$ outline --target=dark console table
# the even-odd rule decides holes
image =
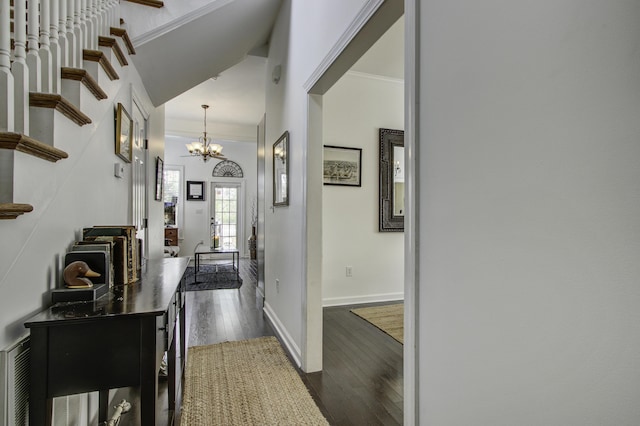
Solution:
[[[109,389],[139,385],[141,424],[151,426],[156,425],[158,385],[158,373],[164,352],[168,353],[168,396],[169,418],[174,415],[177,389],[181,387],[184,370],[185,350],[185,291],[183,275],[188,264],[189,258],[166,258],[148,261],[141,280],[137,283],[114,287],[109,293],[93,302],[55,305],[25,322],[31,333],[31,362],[29,416],[31,425],[51,425],[52,397],[99,391],[99,422],[107,421],[108,397]]]

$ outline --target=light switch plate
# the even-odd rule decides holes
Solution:
[[[114,173],[115,177],[119,178],[123,178],[124,176],[124,165],[121,163],[115,163],[114,166]]]

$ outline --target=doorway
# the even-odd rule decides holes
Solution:
[[[211,187],[211,221],[210,225],[211,247],[218,247],[227,250],[237,250],[244,254],[242,215],[239,213],[243,211],[243,187],[242,183],[235,182],[213,181]]]
[[[323,143],[332,144],[323,137],[323,108],[324,96],[329,90],[404,13],[404,3],[399,1],[385,1],[376,10],[361,14],[352,24],[348,34],[350,42],[346,45],[337,43],[327,56],[333,59],[322,64],[313,72],[314,79],[308,80],[304,87],[307,92],[307,142],[306,187],[305,260],[306,284],[303,288],[304,318],[302,345],[303,370],[307,372],[320,371],[322,367],[323,311],[323,251],[324,241],[322,228],[324,224],[323,215],[323,174],[322,169]],[[387,124],[384,116],[379,116],[375,128],[393,127]],[[348,264],[341,267],[341,275],[348,275],[353,271]],[[406,248],[406,236],[398,243]],[[405,393],[405,398],[412,399],[412,391]],[[405,363],[411,363],[411,356],[405,358]],[[411,324],[407,324],[407,333],[411,332]],[[401,268],[408,262],[406,257]],[[404,295],[406,300],[407,292],[405,287]],[[399,62],[406,63],[403,57]],[[404,350],[412,344],[411,340]],[[404,284],[408,280],[405,274]],[[373,145],[376,146],[374,134]]]
[[[133,112],[132,116],[133,122],[132,167],[132,220],[133,224],[136,228],[136,238],[140,240],[141,250],[140,263],[144,265],[148,256],[148,249],[147,228],[148,214],[147,187],[148,189],[147,175],[148,153],[146,145],[147,137],[147,115],[138,100],[137,102],[135,93],[133,98]]]

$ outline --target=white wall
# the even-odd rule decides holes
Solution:
[[[419,424],[440,425],[627,425],[640,423],[640,324],[638,320],[640,263],[640,59],[640,2],[627,0],[462,1],[420,1],[420,69],[418,163],[419,279]]]
[[[306,277],[304,244],[305,226],[321,226],[321,224],[306,224],[305,197],[322,197],[321,188],[314,194],[306,194],[307,134],[307,94],[303,86],[366,1],[362,0],[334,0],[319,2],[310,2],[302,0],[284,0],[272,34],[267,66],[266,111],[266,201],[265,232],[268,236],[265,242],[265,288],[266,298],[265,309],[298,364],[302,364],[303,327],[306,303],[303,289],[306,284]],[[289,206],[271,209],[272,145],[285,131],[290,131],[290,193]],[[282,68],[281,79],[277,85],[271,81],[272,70],[279,64]]]
[[[107,100],[88,99],[81,109],[93,120],[91,124],[80,128],[61,117],[56,124],[56,147],[67,152],[70,157],[54,164],[22,153],[16,153],[14,196],[15,202],[32,204],[35,210],[16,219],[0,221],[0,234],[3,242],[0,246],[0,349],[5,347],[27,332],[22,323],[28,318],[50,304],[50,290],[62,284],[61,277],[64,255],[74,242],[81,239],[81,228],[101,224],[131,224],[131,171],[129,165],[125,169],[125,177],[121,179],[114,177],[114,163],[121,161],[114,153],[114,107],[120,101],[128,111],[132,111],[132,88],[138,94],[151,116],[149,124],[153,134],[157,134],[157,127],[163,125],[156,115],[137,72],[133,66],[121,67],[116,64],[120,80],[100,82],[109,96]],[[158,253],[157,228],[150,230],[150,254]],[[163,139],[152,136],[150,152],[162,151]],[[160,204],[149,201],[150,217],[157,216]],[[153,200],[153,191],[149,191],[149,198]],[[151,221],[151,226],[157,226],[157,221]],[[32,124],[37,131],[38,122]]]
[[[378,231],[379,199],[379,128],[404,129],[404,86],[402,81],[382,78],[360,73],[347,73],[323,96],[323,130],[324,144],[362,149],[362,187],[328,186],[323,186],[323,265],[322,274],[323,280],[322,296],[324,306],[401,299],[404,293],[404,233]],[[346,266],[352,266],[352,277],[346,277]]]
[[[239,237],[240,251],[241,256],[249,256],[247,240],[251,233],[251,211],[252,199],[257,195],[257,153],[256,142],[214,141],[223,146],[223,154],[226,158],[239,164],[243,171],[244,178],[212,178],[213,169],[221,160],[212,159],[206,162],[200,159],[189,157],[185,145],[194,139],[172,136],[167,138],[165,146],[165,166],[172,165],[183,165],[185,173],[181,203],[184,208],[184,225],[180,233],[181,239],[179,243],[181,256],[192,256],[195,248],[202,239],[207,248],[210,244],[210,235],[209,226],[211,215],[211,183],[215,180],[242,183],[244,192],[242,219],[243,223],[243,234]],[[185,185],[188,180],[206,182],[205,186],[206,192],[205,201],[185,201],[186,190]]]

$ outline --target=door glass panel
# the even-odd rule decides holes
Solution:
[[[238,249],[237,245],[238,225],[238,188],[234,186],[226,186],[223,184],[216,184],[214,195],[214,219],[216,232],[218,232],[220,247],[226,249]]]

